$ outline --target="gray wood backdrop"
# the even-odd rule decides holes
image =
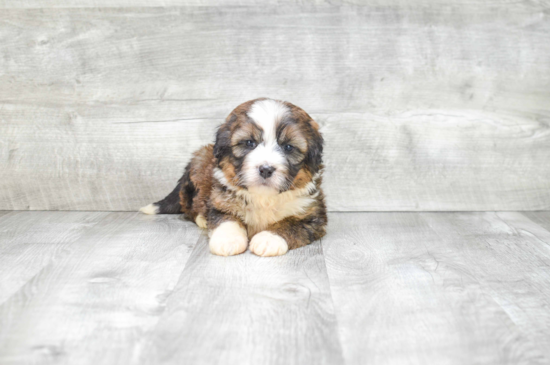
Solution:
[[[232,108],[244,101],[261,96],[284,99],[301,106],[318,120],[326,138],[326,191],[331,211],[392,210],[529,210],[550,209],[550,2],[533,0],[393,1],[229,1],[219,8],[220,0],[164,1],[97,0],[93,1],[0,0],[0,210],[133,210],[164,197],[173,187],[193,150],[212,140],[215,129]]]

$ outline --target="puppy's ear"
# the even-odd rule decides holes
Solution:
[[[231,130],[230,128],[231,124],[235,122],[236,116],[232,113],[226,120],[218,129],[216,135],[216,139],[214,147],[214,154],[215,158],[219,161],[222,157],[228,155],[231,151]]]
[[[313,174],[317,173],[322,163],[322,159],[323,147],[324,141],[322,135],[320,134],[318,125],[315,121],[311,120],[309,133],[308,140],[308,151],[306,156],[305,163],[310,172]]]

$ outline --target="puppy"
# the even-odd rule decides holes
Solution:
[[[323,140],[317,123],[302,109],[290,103],[266,98],[260,98],[243,103],[233,110],[217,131],[215,144],[205,146],[195,152],[176,188],[165,199],[139,209],[146,214],[183,214],[202,228],[208,229],[210,251],[214,254],[224,256],[240,254],[248,248],[255,254],[261,256],[272,256],[283,255],[289,250],[304,246],[325,235],[327,220],[325,200],[321,185],[323,168],[322,161]]]

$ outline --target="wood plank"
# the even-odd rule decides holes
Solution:
[[[526,338],[543,354],[544,363],[548,363],[550,358],[550,314],[547,309],[550,305],[550,233],[518,212],[500,212],[498,213],[470,214],[455,214],[451,220],[435,213],[426,213],[426,218],[437,234],[451,244],[453,248],[460,251],[471,272],[482,285],[485,293],[489,295],[500,305],[522,334]],[[510,346],[520,353],[519,343],[510,341]]]
[[[550,356],[541,343],[548,340],[549,330],[541,330],[545,323],[536,323],[536,317],[545,315],[550,276],[537,262],[547,262],[548,254],[537,240],[528,235],[517,236],[517,232],[504,227],[501,220],[493,214],[411,213],[335,213],[330,215],[330,229],[323,246],[346,364],[504,364],[547,364]],[[538,330],[538,339],[509,311],[513,303],[513,298],[525,303],[531,299],[533,305],[528,307],[532,314],[518,316],[525,318]],[[501,287],[500,297],[495,295],[493,284]],[[511,263],[520,256],[521,263]],[[528,294],[524,301],[520,298],[522,294]],[[534,289],[525,293],[524,287]],[[506,303],[501,300],[506,297],[510,300]]]
[[[524,212],[523,214],[531,220],[542,227],[549,231],[550,231],[550,211],[541,211],[537,212]]]
[[[462,5],[412,6],[396,0],[394,6],[366,6],[318,7],[312,6],[224,7],[3,9],[0,15],[0,51],[5,55],[0,62],[0,209],[23,209],[134,210],[171,192],[194,148],[212,141],[215,128],[238,103],[260,96],[286,99],[301,106],[319,120],[327,141],[325,186],[330,210],[550,210],[550,115],[549,18],[542,16],[549,3],[521,1],[497,7],[495,2],[468,1]],[[66,6],[80,6],[79,2],[57,2]]]
[[[105,218],[108,213],[78,212],[30,212],[17,211],[13,212],[0,212],[0,303],[4,302],[15,293],[45,267],[60,259],[71,252],[71,247],[86,231]]]
[[[301,0],[196,0],[114,0],[112,1],[104,0],[0,0],[0,8],[73,8],[98,8],[121,7],[162,7],[185,6],[250,6],[254,5],[269,6],[285,6],[303,4]],[[512,9],[524,7],[543,6],[548,4],[544,1],[539,0],[535,3],[525,1],[509,0],[456,0],[451,3],[447,0],[414,0],[413,5],[418,6],[457,5],[480,6],[500,6],[504,5]],[[340,6],[344,5],[371,6],[407,6],[412,2],[405,0],[311,0],[306,4],[321,6]]]
[[[346,363],[547,364],[550,358],[550,317],[546,309],[550,304],[550,232],[543,227],[549,213],[330,213],[329,235],[322,241],[278,258],[262,259],[248,253],[229,259],[209,255],[206,241],[195,226],[172,215],[148,216],[131,213],[54,212],[0,212],[0,284],[14,283],[28,276],[28,281],[0,305],[0,364],[179,363],[240,363],[268,364]]]
[[[230,6],[271,5],[287,5],[296,3],[298,1],[263,0],[263,3],[256,0],[229,0],[225,1],[217,0],[157,0],[153,1],[147,0],[118,0],[114,1],[102,0],[57,0],[53,1],[45,0],[0,0],[0,8],[24,8],[28,9],[39,8],[92,8],[129,7],[133,8],[138,7],[162,7],[185,6]],[[326,0],[316,0],[312,3],[322,5],[336,5]]]
[[[19,290],[0,306],[0,364],[52,363],[61,364],[129,364],[132,360],[140,339],[147,330],[155,325],[163,312],[166,299],[177,282],[192,249],[201,233],[192,223],[183,221],[176,215],[148,216],[133,213],[109,213],[63,249],[69,251],[44,267]],[[70,240],[60,234],[61,242]]]
[[[277,258],[260,258],[248,252],[231,258],[218,257],[209,253],[206,238],[197,244],[174,292],[167,303],[167,308],[157,326],[148,336],[143,351],[139,356],[141,363],[156,364],[177,363],[188,364],[341,364],[342,360],[328,281],[320,244],[316,243]]]

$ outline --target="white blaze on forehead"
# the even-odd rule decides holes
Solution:
[[[288,169],[285,156],[277,142],[276,129],[278,124],[290,111],[287,106],[276,100],[267,99],[254,102],[247,114],[263,131],[262,136],[262,141],[258,141],[258,146],[246,156],[241,173],[242,177],[250,191],[254,191],[258,189],[265,192],[266,189],[276,193],[284,186],[286,179],[286,173]],[[266,181],[260,176],[258,168],[263,165],[267,165],[275,168],[273,175]]]
[[[279,101],[269,99],[257,101],[253,104],[247,114],[257,125],[263,129],[263,140],[266,146],[276,144],[276,126],[289,111],[288,107]]]

